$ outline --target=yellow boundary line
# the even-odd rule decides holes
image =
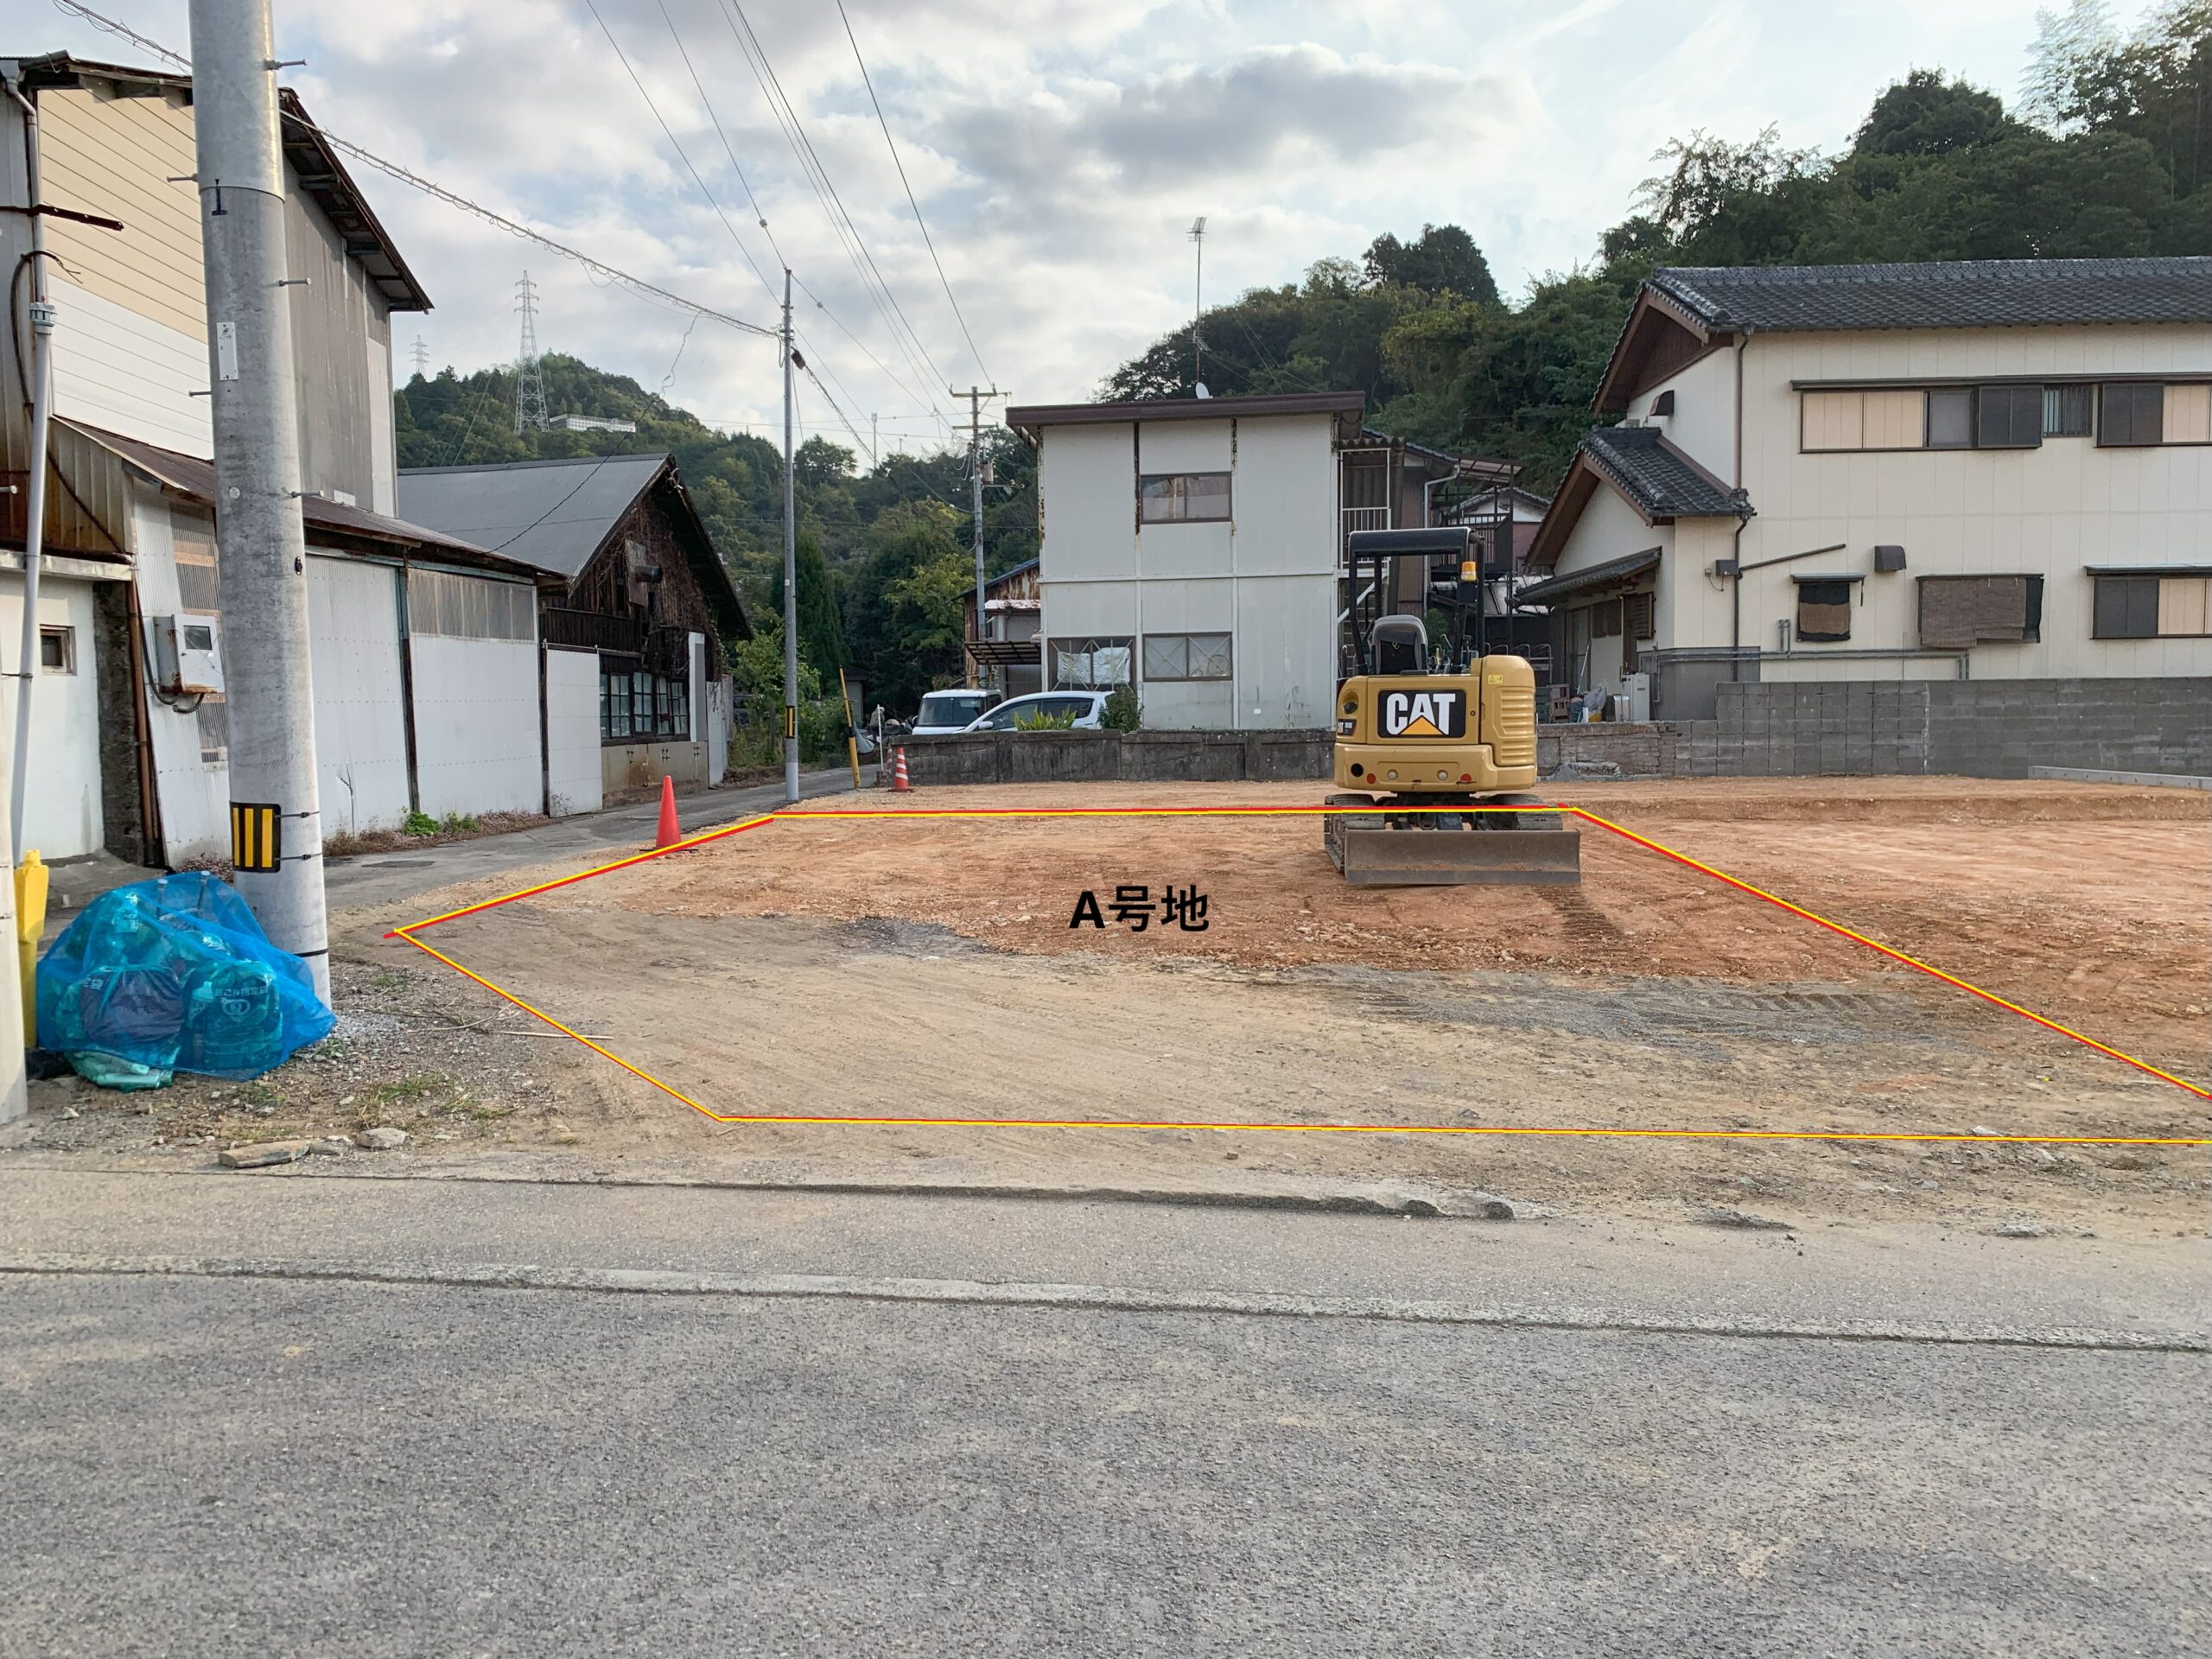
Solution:
[[[2212,1137],[2004,1135],[1936,1132],[1620,1128],[1577,1127],[1348,1123],[1225,1122],[1177,1120],[1009,1119],[799,1114],[728,1114],[714,1110],[415,937],[415,931],[669,855],[715,842],[780,819],[1007,818],[1135,817],[1292,817],[1372,812],[1372,807],[1029,808],[789,810],[765,815],[392,929],[385,937],[401,939],[713,1122],[725,1124],[1147,1130],[1454,1135],[1530,1135],[1583,1138],[1946,1142],[2084,1146],[2205,1146]],[[1564,812],[1586,821],[2202,1099],[2212,1100],[2211,1091],[1577,806],[1558,804],[1484,808],[1487,810]],[[1464,807],[1414,808],[1411,811],[1457,812]]]

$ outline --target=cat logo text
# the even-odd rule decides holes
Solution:
[[[1459,690],[1389,691],[1381,698],[1381,735],[1386,739],[1414,738],[1459,739],[1465,734],[1466,697]]]

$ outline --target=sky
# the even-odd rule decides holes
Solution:
[[[1474,235],[1510,301],[1535,278],[1591,259],[1601,231],[1624,217],[1660,144],[1698,129],[1743,141],[1774,122],[1789,144],[1841,149],[1880,88],[1915,67],[1937,67],[2014,99],[2035,27],[2035,0],[843,0],[853,40],[829,0],[276,0],[277,56],[308,60],[285,74],[320,124],[531,228],[700,304],[764,327],[777,321],[782,261],[797,272],[801,348],[827,388],[800,381],[801,429],[865,448],[874,416],[884,450],[935,448],[967,409],[946,387],[993,385],[1021,403],[1084,400],[1117,364],[1188,321],[1195,299],[1192,220],[1204,214],[1206,301],[1294,281],[1319,257],[1357,257],[1376,235],[1456,222]],[[419,337],[431,366],[471,370],[516,356],[515,283],[526,268],[538,289],[538,345],[625,374],[715,423],[780,432],[781,392],[772,341],[658,303],[359,165],[357,178],[435,308],[393,318],[394,358],[404,379]],[[8,55],[65,48],[97,60],[149,61],[139,49],[33,0],[5,0]],[[184,0],[95,0],[97,10],[188,55]],[[803,147],[775,116],[757,60],[795,112]],[[898,154],[895,163],[855,54],[855,40]],[[934,262],[897,169],[902,164],[936,253]]]

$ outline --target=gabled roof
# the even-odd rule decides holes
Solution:
[[[1249,395],[1200,398],[1146,399],[1121,402],[1008,407],[1006,423],[1035,448],[1045,427],[1056,425],[1140,423],[1326,414],[1335,417],[1338,442],[1347,442],[1357,436],[1367,398],[1363,391]]]
[[[359,264],[393,311],[429,311],[432,304],[338,156],[289,87],[278,89],[283,153],[300,186],[341,237],[346,254]],[[79,87],[90,79],[105,83],[122,96],[159,97],[174,92],[189,102],[193,86],[190,75],[88,60],[65,52],[20,60],[22,84],[29,90]]]
[[[523,563],[437,529],[391,518],[361,508],[310,495],[301,498],[302,521],[310,540],[362,550],[426,553],[441,563],[482,570],[489,574],[535,581],[538,573]],[[217,504],[216,473],[213,463],[59,416],[56,421],[111,454],[148,480],[210,505]]]
[[[1919,328],[2212,322],[2212,257],[1961,261],[1848,265],[1659,269],[1648,285],[1673,299],[1707,328],[1727,332],[1878,330]]]
[[[1514,595],[1515,604],[1546,604],[1572,594],[1632,580],[1660,564],[1662,550],[1654,547],[1520,588]]]
[[[1648,523],[1656,524],[1692,518],[1738,518],[1751,513],[1747,495],[1717,479],[1666,438],[1656,427],[1602,427],[1586,434],[1567,474],[1531,542],[1528,562],[1539,566],[1553,565],[1594,489],[1602,482],[1621,494]]]
[[[480,466],[401,470],[398,475],[398,505],[405,516],[575,583],[641,496],[657,488],[665,487],[691,533],[684,537],[688,564],[710,606],[734,639],[752,637],[738,594],[682,484],[672,456],[664,453],[566,458]]]

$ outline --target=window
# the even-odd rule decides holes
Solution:
[[[2212,442],[2212,385],[2202,384],[2166,385],[2163,398],[2163,442],[2169,444],[2201,444]]]
[[[43,672],[60,674],[73,674],[77,671],[74,628],[67,626],[42,626],[39,631],[40,667]]]
[[[1124,637],[1055,638],[1049,641],[1052,677],[1051,690],[1103,690],[1131,681],[1132,640]]]
[[[446,572],[418,569],[410,572],[407,585],[409,630],[413,635],[478,639],[532,640],[535,637],[535,591],[526,584],[496,581]]]
[[[2087,436],[2092,431],[2093,388],[2086,384],[2045,387],[2044,391],[2043,424],[2044,436]]]
[[[2098,639],[2139,639],[2212,636],[2212,576],[2163,577],[2151,574],[2096,576],[2092,636]]]
[[[1926,393],[1926,447],[1932,448],[1966,448],[1973,446],[1974,395],[1971,388],[1942,388]]]
[[[1919,390],[1808,391],[1804,397],[1802,448],[1809,452],[1910,449],[1923,448],[1925,394]]]
[[[2139,447],[2158,445],[2163,442],[2164,386],[2136,383],[2107,383],[2100,388],[2101,417],[2097,440],[2100,447]]]
[[[1140,523],[1146,524],[1229,520],[1230,514],[1230,474],[1225,472],[1143,475],[1139,480]]]
[[[1961,649],[1985,643],[2034,641],[2039,639],[2044,578],[2034,575],[1922,577],[1919,582],[1919,636],[1923,648]]]
[[[1802,578],[1796,580],[1796,611],[1794,636],[1800,641],[1839,642],[1849,639],[1851,633],[1851,609],[1855,583],[1846,579]]]
[[[1623,603],[1617,598],[1600,601],[1590,607],[1592,636],[1597,639],[1620,637],[1623,630]]]
[[[628,671],[611,671],[602,670],[601,679],[601,696],[602,737],[606,740],[627,740],[632,734],[632,677]]]
[[[1976,447],[1985,448],[2021,448],[2039,447],[2043,438],[2044,389],[2037,385],[1986,385],[1979,390]]]
[[[1144,637],[1144,678],[1147,681],[1227,680],[1231,677],[1230,636],[1227,633],[1200,633],[1197,634],[1148,634]]]

